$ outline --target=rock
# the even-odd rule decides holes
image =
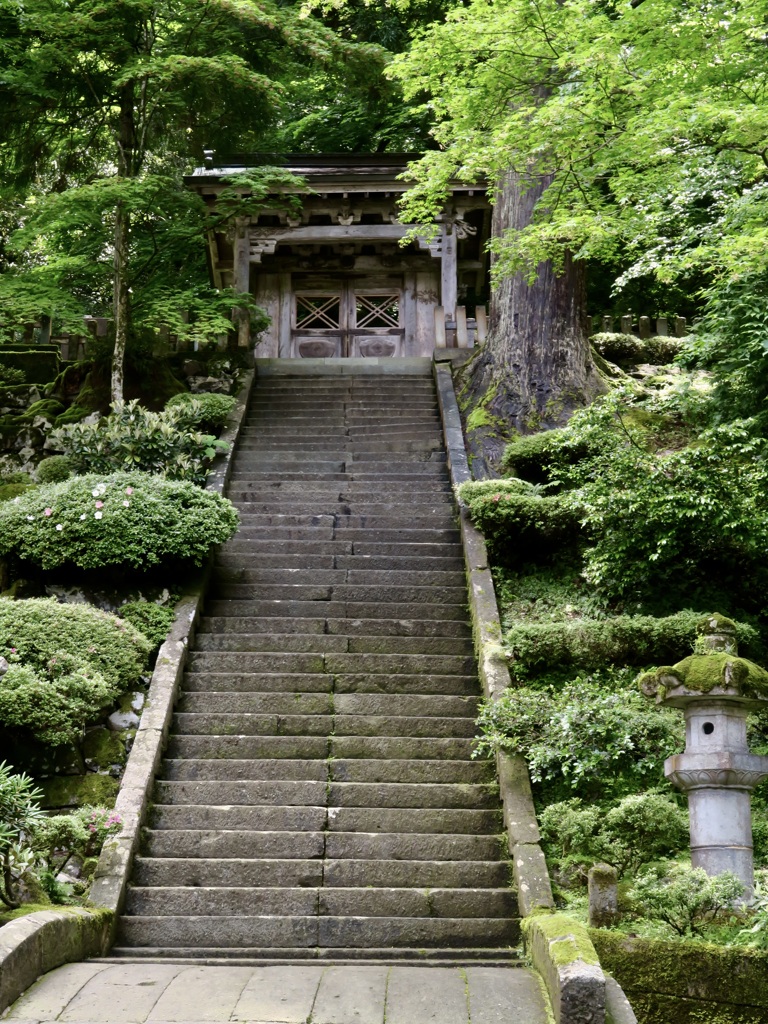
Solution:
[[[193,393],[212,393],[229,394],[231,390],[231,383],[227,380],[214,377],[189,377],[188,382],[189,389]]]
[[[128,711],[116,711],[110,714],[107,721],[110,729],[114,731],[120,731],[135,728],[139,725],[139,717],[132,710]]]
[[[0,677],[6,673],[9,667],[9,663],[5,658],[0,656]]]
[[[604,863],[593,865],[588,874],[589,921],[590,927],[597,928],[610,927],[615,924],[618,918],[618,878],[616,868]]]
[[[127,760],[127,755],[124,739],[120,732],[115,732],[103,726],[98,726],[87,730],[82,745],[82,749],[88,771],[106,773],[118,778]]]
[[[113,806],[119,787],[118,781],[112,777],[93,773],[83,775],[47,778],[36,780],[43,792],[41,803],[42,809],[53,809],[85,806],[83,805]]]
[[[139,714],[143,709],[146,697],[142,691],[136,691],[131,694],[131,709]]]
[[[205,366],[200,362],[192,359],[184,361],[182,368],[182,372],[185,377],[197,377],[204,376],[205,372]]]

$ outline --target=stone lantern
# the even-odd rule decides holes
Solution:
[[[752,662],[738,657],[735,624],[720,615],[703,618],[693,654],[675,665],[644,674],[639,681],[644,693],[664,705],[683,709],[686,725],[686,750],[665,760],[665,776],[688,795],[692,864],[713,876],[730,870],[747,886],[746,900],[751,900],[754,882],[751,819],[751,791],[768,776],[768,757],[750,754],[747,743],[747,714],[768,707],[768,673]]]

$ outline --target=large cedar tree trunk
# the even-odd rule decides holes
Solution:
[[[480,478],[496,475],[506,441],[517,433],[529,433],[563,424],[574,410],[590,402],[603,387],[590,357],[585,314],[585,265],[566,256],[563,271],[558,277],[549,263],[540,264],[535,282],[529,285],[521,274],[500,281],[491,298],[489,339],[463,373],[462,396],[474,476]],[[546,181],[522,194],[516,174],[510,171],[500,185],[493,214],[493,237],[499,237],[509,228],[522,228],[530,222],[535,204],[546,185]]]

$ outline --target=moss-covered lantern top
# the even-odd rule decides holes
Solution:
[[[672,666],[664,666],[642,675],[637,682],[646,696],[655,698],[657,702],[683,708],[692,702],[713,699],[736,703],[753,708],[763,707],[768,701],[768,673],[755,663],[738,656],[735,622],[715,613],[702,619],[693,654]]]

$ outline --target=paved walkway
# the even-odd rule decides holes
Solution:
[[[43,977],[13,1005],[4,1020],[19,1024],[41,1024],[58,1021],[76,1024],[205,1024],[218,1021],[241,1024],[510,1024],[526,1024],[547,1019],[538,979],[525,968],[498,967],[318,966],[188,966],[156,963],[114,964],[85,962],[64,966]]]

